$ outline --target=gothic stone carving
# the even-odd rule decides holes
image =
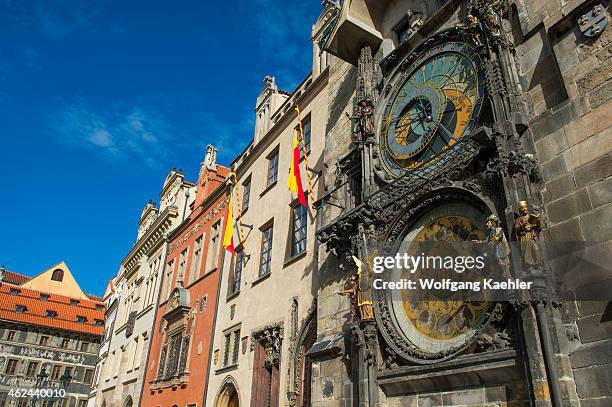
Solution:
[[[283,337],[284,331],[282,323],[276,323],[278,324],[269,325],[251,334],[251,351],[255,350],[255,343],[258,342],[262,344],[266,352],[266,356],[264,362],[265,366],[268,367],[274,366],[278,367],[280,363],[280,358],[281,344]]]

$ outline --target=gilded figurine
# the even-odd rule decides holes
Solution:
[[[529,212],[529,205],[527,201],[519,201],[519,213],[514,222],[514,226],[512,239],[519,242],[521,252],[523,260],[527,266],[534,266],[543,264],[543,258],[540,243],[541,222],[539,214]]]

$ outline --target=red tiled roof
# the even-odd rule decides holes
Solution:
[[[103,298],[100,296],[98,296],[90,294],[84,294],[91,300],[97,302],[103,302]]]
[[[0,283],[0,319],[64,330],[97,335],[102,335],[104,331],[104,326],[94,326],[95,320],[104,320],[104,303],[97,301],[78,299],[78,305],[70,305],[71,298],[65,296],[28,289],[5,282]],[[16,306],[21,305],[26,306],[26,311],[22,313],[16,312]],[[47,310],[54,311],[58,314],[53,318],[46,317]],[[88,319],[85,323],[77,323],[77,316],[82,316]],[[45,301],[40,299],[40,294],[46,294],[50,297]],[[19,290],[18,296],[11,294],[11,289]]]
[[[4,270],[2,281],[10,283],[10,284],[21,285],[31,280],[31,277],[21,274],[7,270]]]

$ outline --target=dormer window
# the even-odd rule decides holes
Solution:
[[[20,291],[19,289],[15,288],[10,288],[10,295],[17,296],[19,295]]]
[[[94,322],[94,326],[102,326],[104,325],[104,321],[99,319],[95,319]]]
[[[49,300],[50,296],[51,295],[41,293],[39,298],[41,301],[45,301]]]
[[[57,281],[59,282],[63,281],[63,274],[64,274],[63,270],[59,269],[55,269],[57,270],[54,270],[51,278],[53,281]]]
[[[104,305],[100,304],[96,304],[95,307],[96,310],[100,311],[104,310]]]
[[[18,313],[23,313],[27,311],[27,307],[24,305],[16,305],[15,311]]]
[[[77,306],[79,303],[79,301],[75,299],[70,299],[70,305],[73,306]]]
[[[47,310],[46,313],[46,317],[49,318],[53,318],[57,317],[57,312],[53,310]]]
[[[87,318],[83,316],[77,315],[76,320],[77,322],[82,324],[86,323],[87,319]]]

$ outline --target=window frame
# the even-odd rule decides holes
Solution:
[[[238,361],[240,353],[241,333],[241,325],[237,325],[228,329],[223,332],[223,354],[220,366],[221,369],[233,367],[238,365]]]
[[[267,161],[266,186],[266,190],[272,187],[278,183],[278,174],[280,157],[279,150],[280,152],[279,145],[272,150],[272,152],[266,157]]]
[[[205,233],[202,233],[199,237],[194,240],[194,244],[193,248],[192,253],[191,269],[189,279],[189,284],[195,282],[200,276],[200,272],[202,263],[204,243],[205,237]]]
[[[311,150],[312,130],[312,122],[310,113],[305,116],[302,120],[302,129],[304,134],[306,155],[309,155]],[[301,143],[299,139],[299,144],[300,156],[300,160],[303,160],[305,156],[304,152],[304,148],[302,148]],[[300,129],[300,125],[298,124],[295,129],[299,133]]]
[[[6,375],[10,375],[12,376],[16,374],[17,368],[19,361],[18,359],[10,358],[8,358],[6,364],[4,371],[5,376]],[[13,367],[12,368],[11,372],[9,372],[9,367]]]
[[[273,242],[274,233],[273,226],[274,226],[273,222],[267,222],[261,229],[261,248],[260,252],[259,273],[260,278],[270,274],[272,270],[271,265],[272,260]]]
[[[290,228],[291,237],[290,244],[290,259],[301,255],[307,251],[308,233],[308,208],[298,203],[294,203],[291,207],[291,219]],[[296,211],[298,210],[303,211],[303,226],[297,228],[298,218]],[[304,234],[303,238],[299,239],[296,236],[300,230],[304,230]],[[303,247],[302,250],[296,250],[296,245],[301,244],[303,243]]]
[[[251,191],[252,183],[252,178],[250,174],[242,184],[242,206],[241,208],[243,213],[249,208],[250,202]]]
[[[235,249],[236,253],[234,257],[234,263],[232,269],[231,278],[229,281],[228,294],[228,298],[232,298],[234,296],[239,294],[241,290],[242,275],[244,271],[244,255],[245,257],[244,249],[242,244]]]

